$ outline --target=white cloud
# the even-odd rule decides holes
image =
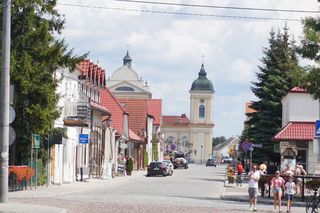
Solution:
[[[244,117],[244,103],[255,98],[250,90],[250,83],[254,78],[259,62],[263,55],[262,51],[268,44],[269,33],[271,29],[283,28],[285,21],[248,20],[206,17],[168,15],[105,9],[97,9],[81,7],[72,7],[59,5],[58,9],[66,18],[65,30],[62,35],[78,55],[90,51],[90,58],[94,61],[99,60],[100,65],[106,69],[109,76],[117,68],[121,66],[126,50],[126,44],[130,45],[129,49],[133,62],[133,67],[143,79],[148,80],[154,98],[163,98],[163,114],[174,114],[189,113],[189,90],[192,83],[198,76],[201,63],[201,54],[206,56],[204,60],[208,78],[213,81],[213,85],[216,90],[214,102],[214,120],[216,124],[214,131],[215,136],[241,134]],[[194,8],[188,7],[151,5],[123,2],[92,0],[62,0],[58,3],[75,3],[85,5],[92,5],[113,8],[149,9],[167,11],[187,12],[222,15],[261,16],[267,17],[288,18],[300,17],[307,14],[299,14],[276,12],[248,11]],[[189,1],[179,0],[172,2],[228,6],[310,10],[317,10],[319,6],[315,0],[305,0],[302,4],[301,0],[261,0],[257,1],[247,0],[238,1],[228,0],[204,0],[200,2],[196,0]],[[288,22],[289,31],[297,40],[301,35],[302,29],[301,22]]]

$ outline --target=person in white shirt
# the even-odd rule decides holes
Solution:
[[[289,176],[289,180],[285,185],[285,187],[286,191],[285,190],[287,197],[287,212],[291,212],[292,202],[295,192],[295,187],[296,189],[295,183],[291,180],[293,179],[292,176]]]
[[[253,165],[252,169],[249,173],[249,187],[248,191],[249,195],[250,210],[257,211],[256,207],[257,201],[258,186],[258,182],[260,178],[260,172],[257,168],[257,165]]]

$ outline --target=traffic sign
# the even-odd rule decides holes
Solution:
[[[13,128],[10,126],[9,129],[9,145],[12,145],[14,142],[16,138],[16,134]]]
[[[320,137],[320,120],[316,120],[315,129],[315,137]]]
[[[252,146],[252,144],[247,140],[245,140],[242,144],[241,146],[244,151],[246,152],[250,150]]]
[[[258,148],[262,148],[262,144],[252,144],[252,147]]]
[[[14,121],[16,114],[14,109],[11,105],[9,108],[9,124],[10,124]]]
[[[33,148],[37,149],[41,147],[40,146],[41,139],[40,135],[36,134],[32,134],[32,148]]]
[[[79,134],[79,144],[88,144],[89,136],[88,134]]]

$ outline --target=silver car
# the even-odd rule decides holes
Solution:
[[[168,175],[170,175],[170,177],[173,173],[174,166],[173,165],[171,161],[169,160],[164,160],[161,162],[165,162],[167,164],[168,170]]]

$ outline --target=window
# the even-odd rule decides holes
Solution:
[[[122,87],[118,87],[114,90],[119,91],[135,91],[132,87],[124,86],[120,86]]]
[[[204,118],[205,116],[205,106],[204,105],[200,105],[199,108],[199,116],[200,118]]]

